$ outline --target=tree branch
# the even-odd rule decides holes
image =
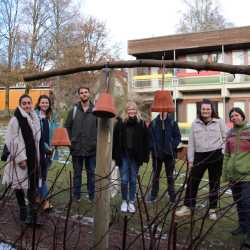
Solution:
[[[87,71],[91,71],[100,70],[106,67],[113,68],[125,68],[146,67],[162,67],[163,62],[166,68],[173,68],[194,69],[200,71],[204,70],[225,72],[233,74],[241,74],[250,75],[250,66],[244,65],[235,65],[219,63],[202,63],[190,62],[167,60],[163,61],[159,60],[129,60],[127,61],[115,61],[102,63],[92,64],[87,64],[77,67],[61,69],[62,70],[54,70],[37,73],[23,76],[24,81],[30,81],[43,79],[56,76],[67,75]]]

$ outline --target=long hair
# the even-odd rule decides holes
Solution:
[[[212,101],[208,99],[203,99],[202,102],[199,103],[197,117],[200,119],[202,119],[201,112],[201,108],[203,104],[207,104],[211,106],[212,113],[211,116],[213,118],[219,118],[219,117],[215,110],[214,105]]]
[[[129,117],[128,116],[127,109],[130,107],[135,108],[137,112],[136,116],[138,121],[140,121],[142,119],[141,116],[140,112],[139,112],[137,104],[133,101],[128,101],[126,105],[126,108],[123,113],[121,117],[123,121],[127,121]]]
[[[39,106],[42,99],[47,99],[49,103],[49,106],[47,110],[46,111],[46,118],[50,120],[51,119],[52,111],[52,107],[51,98],[50,100],[49,96],[45,95],[40,95],[38,99],[37,104],[36,103],[35,109],[38,109],[40,112],[40,106]]]

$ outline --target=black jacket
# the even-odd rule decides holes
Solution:
[[[142,121],[137,122],[135,126],[135,131],[133,140],[134,144],[133,153],[135,160],[138,166],[142,166],[143,162],[148,162],[149,160],[149,153],[148,138],[149,136],[147,128],[144,121],[140,120]],[[117,166],[120,166],[122,161],[122,157],[126,154],[126,130],[127,122],[123,121],[119,118],[117,118],[117,121],[114,127],[113,138],[113,152],[112,156],[113,160],[115,160]]]
[[[94,116],[92,112],[93,108],[93,104],[91,102],[89,108],[85,113],[82,107],[80,102],[76,104],[77,108],[75,115],[73,118],[74,108],[69,111],[65,124],[65,128],[67,128],[71,142],[71,152],[72,156],[92,156],[96,154],[97,132],[97,120],[96,116]]]
[[[168,116],[164,121],[164,131],[162,128],[162,119],[161,121],[159,114],[150,124],[149,128],[150,134],[150,148],[154,157],[160,158],[164,158],[165,155],[171,156],[174,158],[176,157],[176,153],[178,144],[181,142],[181,136],[179,128],[177,123]]]

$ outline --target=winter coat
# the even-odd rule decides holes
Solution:
[[[51,150],[51,143],[53,135],[55,131],[55,129],[59,127],[59,125],[57,121],[56,116],[53,112],[49,121],[49,144],[45,143],[44,144],[45,151]],[[40,115],[40,111],[39,109],[35,109],[35,111],[40,121],[41,131],[43,131],[43,127],[42,122],[41,123],[42,117]],[[58,160],[58,151],[56,150],[54,154],[54,156],[52,160]]]
[[[167,117],[164,121],[164,129],[162,129],[162,120],[160,119],[160,115],[158,115],[150,124],[149,128],[150,134],[150,149],[152,152],[153,157],[156,157],[162,159],[166,155],[171,156],[175,159],[177,148],[177,147],[181,141],[181,136],[179,128],[177,123],[169,117]]]
[[[222,149],[222,151],[224,151],[224,147],[226,136],[226,129],[224,121],[222,119],[214,118],[210,121],[209,121],[207,125],[201,120],[196,118],[192,124],[192,125],[188,143],[188,159],[189,163],[194,161],[194,156],[195,152],[201,152],[199,153],[205,152],[216,151],[214,150]]]
[[[224,158],[223,163],[223,177],[224,181],[250,181],[250,129],[250,125],[246,124],[241,125],[243,126],[235,127],[228,131],[226,142]]]
[[[65,123],[65,128],[67,128],[71,142],[71,156],[93,156],[96,154],[97,132],[97,118],[92,114],[93,109],[93,105],[91,102],[89,108],[85,113],[82,107],[80,102],[76,104],[77,109],[74,115],[74,108],[70,110]]]
[[[148,162],[149,160],[149,139],[148,130],[146,126],[144,121],[141,120],[136,122],[134,135],[133,140],[134,147],[133,149],[133,153],[135,161],[138,166],[142,166],[143,162]],[[113,136],[113,150],[112,157],[115,162],[117,166],[121,166],[122,162],[122,157],[126,155],[126,130],[127,122],[119,118],[117,118],[117,121],[114,127]]]
[[[28,168],[23,169],[19,167],[19,163],[27,159],[25,146],[24,139],[17,119],[15,116],[11,118],[7,128],[7,132],[5,138],[5,143],[10,153],[7,160],[7,164],[5,165],[2,182],[4,184],[11,185],[11,188],[16,189],[28,189]],[[39,146],[41,135],[40,123],[38,117],[34,111],[32,111],[29,116],[21,107],[18,107],[23,117],[27,118],[28,123],[32,130],[35,142],[36,149],[37,155],[37,161],[40,162],[40,150]]]

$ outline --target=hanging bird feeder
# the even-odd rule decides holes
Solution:
[[[71,146],[71,144],[68,133],[66,128],[56,128],[54,134],[52,138],[52,144],[51,142],[52,146],[54,146],[59,147],[59,146],[63,147],[67,146]]]
[[[98,117],[103,118],[111,118],[115,117],[116,113],[116,108],[115,108],[112,96],[108,93],[107,92],[109,88],[110,74],[110,69],[106,68],[105,67],[104,71],[106,75],[106,92],[101,93],[97,101],[93,110],[93,114]]]
[[[109,94],[105,92],[103,93],[101,93],[97,101],[96,102],[95,106],[93,110],[93,114],[98,117],[103,118],[111,118],[115,117],[116,113],[116,110],[114,105],[112,96]]]
[[[170,113],[175,111],[175,107],[173,101],[171,93],[171,91],[164,90],[160,90],[155,92],[153,104],[152,103],[151,110],[153,112],[166,112]]]

